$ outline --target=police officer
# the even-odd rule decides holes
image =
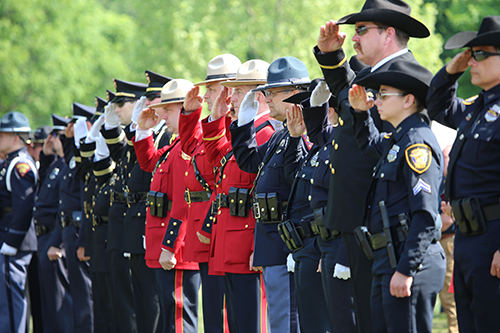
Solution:
[[[253,266],[262,266],[267,299],[268,299],[270,320],[272,325],[271,330],[279,332],[296,332],[298,328],[295,305],[295,286],[292,275],[288,270],[286,264],[289,251],[284,246],[277,229],[277,225],[283,221],[288,198],[290,193],[292,178],[284,177],[291,174],[286,168],[296,169],[298,161],[285,166],[284,153],[290,140],[290,135],[286,125],[286,110],[291,104],[282,102],[284,98],[307,89],[310,81],[306,66],[299,59],[292,57],[283,57],[275,60],[269,67],[267,77],[267,83],[258,87],[255,91],[263,91],[266,97],[265,101],[269,106],[270,111],[269,116],[284,123],[284,128],[277,130],[265,144],[258,146],[255,140],[256,129],[254,120],[257,109],[253,106],[254,94],[247,94],[248,108],[239,110],[238,121],[232,123],[230,127],[232,144],[235,158],[241,170],[252,173],[257,173],[257,183],[254,196],[257,200],[256,206],[260,213],[255,215],[257,222],[255,230]],[[297,152],[306,152],[307,148],[301,142]]]
[[[31,216],[34,203],[35,187],[38,176],[34,161],[29,156],[25,145],[30,129],[29,121],[26,116],[19,112],[14,111],[6,114],[0,119],[0,154],[4,155],[5,159],[0,170],[0,244],[0,264],[2,268],[0,276],[0,312],[1,332],[25,332],[27,307],[25,292],[27,269],[37,245],[35,231]]]
[[[331,171],[328,207],[325,218],[325,226],[332,230],[341,231],[348,252],[352,276],[351,280],[358,332],[371,332],[370,303],[371,277],[368,273],[371,269],[371,264],[357,245],[353,233],[354,229],[362,224],[362,204],[369,187],[371,175],[377,160],[362,155],[358,149],[355,141],[346,90],[352,82],[360,79],[365,75],[389,65],[392,60],[401,59],[412,62],[417,62],[407,47],[408,37],[424,38],[429,36],[429,31],[423,24],[410,16],[411,8],[406,2],[399,0],[390,1],[384,0],[366,0],[360,12],[348,15],[336,21],[329,21],[321,28],[317,47],[314,48],[314,53],[332,94],[338,98],[339,126],[334,135],[330,159]],[[355,75],[348,64],[342,46],[345,40],[345,34],[339,32],[339,24],[354,24],[356,33],[352,38],[358,59],[370,67]],[[391,131],[391,125],[386,123],[382,124],[375,109],[371,113],[378,130]]]
[[[209,162],[203,140],[202,131],[199,121],[202,109],[196,103],[192,110],[184,109],[180,116],[179,126],[182,151],[191,158],[191,164],[186,171],[184,180],[186,189],[185,199],[189,206],[186,235],[186,247],[185,256],[186,260],[199,262],[202,285],[202,295],[203,317],[205,330],[212,332],[229,332],[234,325],[231,319],[232,312],[228,310],[228,325],[225,325],[225,319],[224,314],[226,310],[225,299],[228,309],[231,304],[228,296],[224,297],[224,285],[221,270],[216,268],[215,263],[210,256],[210,249],[215,247],[211,244],[214,219],[211,208],[211,196],[214,191],[214,166]],[[222,54],[213,58],[207,65],[207,75],[204,81],[195,84],[195,86],[206,86],[206,92],[204,96],[208,111],[213,111],[215,107],[215,102],[222,89],[221,83],[235,78],[237,71],[242,62],[233,54]],[[189,94],[194,101],[198,101],[199,88],[194,88]],[[247,318],[252,316],[247,313]],[[197,140],[192,140],[193,136]]]
[[[39,277],[42,298],[43,328],[52,332],[74,332],[73,305],[70,290],[65,250],[61,250],[61,257],[53,261],[49,260],[46,254],[48,250],[50,239],[56,223],[59,204],[59,193],[62,181],[63,171],[66,167],[64,156],[71,153],[72,145],[63,146],[60,138],[70,119],[68,119],[52,114],[52,129],[43,146],[40,156],[40,181],[37,188],[33,213],[33,219],[38,240],[38,253]]]
[[[55,261],[62,257],[62,246],[65,250],[73,304],[74,328],[75,332],[93,332],[94,326],[93,316],[92,287],[89,271],[89,261],[80,261],[79,256],[85,252],[85,238],[83,232],[80,236],[80,228],[82,224],[82,198],[83,184],[78,175],[77,160],[79,154],[75,155],[80,140],[85,135],[80,128],[86,128],[91,125],[89,121],[95,112],[95,108],[75,102],[72,106],[73,110],[73,117],[65,130],[65,134],[60,136],[63,146],[71,147],[64,156],[66,167],[62,171],[62,181],[59,194],[59,201],[58,216],[55,229],[52,233],[47,254],[50,260]]]
[[[179,117],[183,101],[187,93],[193,86],[192,82],[182,79],[169,81],[162,89],[160,103],[152,105],[147,109],[143,110],[138,118],[136,135],[133,142],[137,158],[142,169],[147,172],[153,172],[150,190],[148,197],[149,205],[146,220],[146,252],[145,256],[148,267],[154,268],[157,276],[157,284],[160,301],[163,332],[197,332],[198,291],[200,284],[200,278],[197,263],[184,260],[183,256],[185,244],[187,204],[184,198],[184,176],[189,160],[182,152],[179,138],[177,136],[170,145],[159,149],[155,149],[151,129],[164,119],[170,133],[178,134]]]
[[[427,69],[417,64],[403,61],[394,61],[388,66],[366,76],[349,90],[349,102],[353,109],[355,131],[360,150],[367,154],[380,157],[373,173],[373,179],[366,202],[367,231],[359,238],[361,244],[369,243],[365,250],[374,259],[372,273],[373,277],[371,297],[373,332],[432,332],[433,311],[437,295],[443,286],[446,266],[444,251],[435,237],[440,230],[436,223],[439,217],[438,210],[439,188],[442,178],[443,159],[439,145],[429,126],[420,113],[425,107],[425,100],[432,75]],[[392,135],[380,134],[366,111],[376,103],[381,119],[390,122],[395,129]],[[375,101],[369,97],[362,86],[378,90]]]
[[[316,241],[321,253],[321,262],[320,269],[326,304],[327,315],[332,332],[356,332],[351,289],[349,280],[350,272],[346,249],[344,243],[337,232],[330,231],[323,225],[323,218],[326,212],[330,177],[329,157],[330,151],[333,147],[330,142],[330,138],[338,125],[337,113],[331,105],[336,105],[336,98],[329,93],[324,81],[320,79],[315,79],[311,83],[307,92],[297,94],[290,97],[284,101],[302,105],[302,112],[297,112],[290,114],[303,119],[309,139],[317,145],[323,144],[310,158],[309,163],[305,164],[299,176],[304,175],[309,179],[311,184],[309,194],[305,192],[313,214],[306,217],[303,222],[310,234],[316,234]],[[310,105],[322,105],[314,107]]]
[[[458,130],[457,139],[451,150],[446,185],[446,197],[451,203],[455,220],[458,226],[455,237],[454,256],[455,262],[453,278],[459,328],[460,332],[495,332],[500,330],[500,325],[495,315],[499,311],[500,263],[499,241],[500,227],[498,184],[498,160],[500,97],[500,16],[491,16],[483,18],[478,32],[469,31],[456,34],[446,42],[444,49],[469,48],[456,56],[437,73],[431,83],[428,96],[428,108],[430,117]],[[470,67],[471,83],[483,89],[479,96],[464,100],[456,97],[457,80]]]

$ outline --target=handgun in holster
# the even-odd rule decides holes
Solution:
[[[391,268],[395,269],[397,265],[397,260],[394,247],[392,236],[391,234],[389,218],[386,206],[385,207],[385,203],[382,199],[379,203],[380,210],[382,218],[383,226],[383,230],[387,243],[386,247],[387,247],[388,254],[390,263],[391,264]]]
[[[373,260],[374,258],[373,252],[369,239],[370,234],[368,230],[365,226],[360,226],[355,229],[354,232],[355,237],[358,244],[363,250],[366,256],[369,260]]]

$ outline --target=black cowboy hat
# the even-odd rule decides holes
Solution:
[[[425,103],[428,90],[433,75],[429,70],[415,62],[401,61],[394,61],[386,68],[381,68],[368,75],[357,83],[359,85],[377,90],[379,90],[381,85],[385,85],[393,87],[409,93],[421,99]]]
[[[421,38],[425,38],[430,36],[430,32],[424,24],[417,20],[411,17],[411,8],[406,2],[399,0],[367,0],[360,12],[351,14],[343,17],[337,21],[337,24],[354,24],[361,21],[378,22],[400,29],[406,32],[410,37]]]
[[[483,19],[478,32],[470,31],[460,32],[449,38],[444,47],[447,50],[455,49],[464,47],[483,46],[500,46],[500,16],[491,16],[483,18]]]

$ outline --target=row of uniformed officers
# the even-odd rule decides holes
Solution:
[[[53,126],[39,155],[39,170],[24,147],[30,130],[28,119],[17,111],[5,114],[0,123],[0,153],[4,159],[0,175],[1,214],[0,227],[1,259],[0,332],[23,332],[26,320],[25,280],[32,253],[37,250],[44,332],[198,332],[198,293],[201,284],[204,332],[432,332],[433,305],[443,285],[446,261],[440,242],[440,210],[444,163],[440,148],[428,124],[430,117],[459,129],[459,139],[452,150],[446,190],[457,224],[454,286],[461,332],[488,332],[497,330],[496,306],[486,299],[499,296],[500,256],[496,221],[500,219],[494,162],[499,105],[500,17],[485,17],[479,31],[457,34],[446,43],[448,48],[470,47],[451,61],[435,77],[417,62],[405,45],[410,37],[425,38],[430,34],[425,26],[410,16],[410,7],[403,1],[367,0],[360,12],[324,24],[314,52],[325,78],[311,81],[305,64],[293,57],[280,57],[270,64],[256,59],[242,63],[235,55],[222,54],[209,61],[205,80],[196,84],[146,71],[148,84],[115,80],[115,92],[107,91],[107,100],[97,97],[95,108],[73,102],[73,117],[52,116]],[[474,83],[484,90],[478,99],[463,101],[455,98],[456,80],[470,65]],[[356,24],[354,39],[357,56],[348,61],[341,48],[346,36],[339,31],[339,24]],[[203,102],[207,102],[208,117],[201,119]],[[206,94],[200,97],[200,86],[206,86]]]

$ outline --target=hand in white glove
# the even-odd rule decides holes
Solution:
[[[110,102],[105,108],[104,116],[105,118],[106,127],[109,129],[118,127],[120,124],[120,120],[116,112],[115,113],[116,105],[116,104]]]
[[[311,106],[316,107],[318,107],[322,105],[326,102],[328,101],[331,96],[331,94],[327,85],[326,82],[322,81],[315,87],[311,95],[310,102]]]
[[[345,280],[348,280],[351,276],[350,272],[350,268],[345,266],[338,263],[335,265],[333,277]]]
[[[105,116],[101,115],[94,123],[90,129],[88,134],[87,137],[86,142],[89,143],[97,140],[101,135],[100,131],[105,121]]]
[[[255,98],[257,93],[249,91],[244,98],[240,106],[238,116],[238,126],[242,126],[247,124],[251,122],[256,117],[259,106],[259,102]]]
[[[100,132],[99,135],[95,141],[96,141],[96,148],[95,152],[94,161],[97,162],[106,158],[110,155],[110,152],[104,138]]]
[[[11,246],[6,243],[3,243],[1,248],[0,251],[3,255],[10,256],[14,256],[17,254],[18,250],[18,249]]]
[[[290,272],[294,273],[295,269],[295,261],[294,261],[292,253],[290,253],[287,258],[287,268],[288,272]]]
[[[86,119],[82,118],[78,118],[75,123],[73,127],[74,133],[74,142],[76,147],[80,149],[80,140],[88,135],[88,130],[87,123]]]
[[[146,99],[145,95],[144,97],[143,95],[136,103],[132,112],[132,114],[131,119],[133,123],[137,124],[137,120],[140,114],[145,107]]]

